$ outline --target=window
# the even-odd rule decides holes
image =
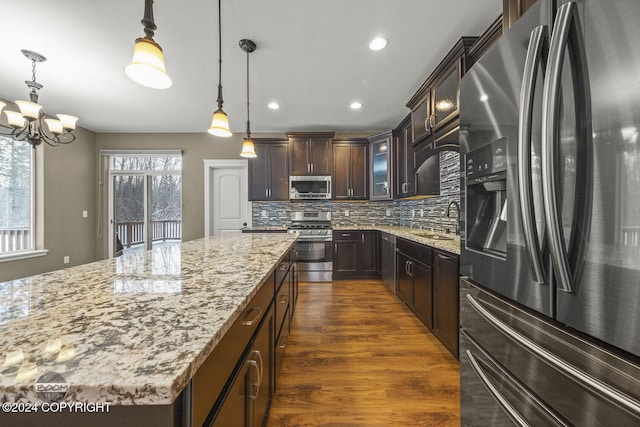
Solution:
[[[10,137],[0,136],[0,258],[7,258],[11,255],[33,250],[35,233],[34,226],[34,184],[33,173],[35,156],[29,143],[25,141],[17,141]]]

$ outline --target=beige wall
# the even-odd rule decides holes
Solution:
[[[44,207],[44,248],[50,251],[45,256],[13,261],[0,262],[0,282],[95,261],[96,211],[95,172],[96,168],[95,143],[96,134],[79,127],[76,131],[76,139],[72,144],[53,147],[43,144],[36,149],[43,150]],[[70,264],[63,264],[63,256],[70,256]],[[84,210],[88,211],[88,217],[83,219],[82,214]]]

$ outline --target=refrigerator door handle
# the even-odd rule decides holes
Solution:
[[[506,411],[509,416],[518,426],[525,427],[529,427],[530,425],[527,421],[508,401],[500,392],[487,376],[471,351],[467,349],[465,353],[470,364],[478,377],[504,410]]]
[[[554,270],[560,289],[567,292],[575,292],[575,281],[581,270],[590,222],[589,206],[591,202],[591,191],[588,184],[591,174],[592,140],[590,91],[584,44],[576,2],[568,2],[558,9],[550,42],[549,59],[544,82],[542,128],[542,164],[545,217]],[[558,206],[559,197],[555,164],[555,153],[558,142],[562,64],[569,43],[573,46],[569,53],[576,71],[573,75],[576,92],[576,97],[583,96],[580,102],[584,107],[580,115],[576,116],[577,135],[576,140],[586,146],[579,146],[577,151],[581,165],[577,166],[576,191],[580,185],[581,195],[575,194],[575,203],[571,240],[571,251],[574,271],[572,275],[568,252],[563,232],[561,215]]]
[[[579,369],[545,348],[532,341],[524,335],[501,320],[478,302],[470,293],[464,296],[467,301],[475,311],[491,325],[504,335],[532,353],[555,369],[577,382],[634,415],[640,416],[640,402]]]
[[[522,220],[523,234],[527,253],[534,280],[539,284],[545,283],[542,257],[538,234],[534,225],[535,213],[533,207],[533,193],[531,163],[531,142],[533,107],[533,96],[540,63],[542,62],[544,72],[543,48],[548,36],[547,26],[538,26],[532,30],[524,68],[523,83],[520,95],[518,133],[518,149],[517,153],[518,171],[518,186],[520,195],[519,206]]]

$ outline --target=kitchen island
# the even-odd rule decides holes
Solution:
[[[239,234],[201,239],[7,282],[0,284],[0,401],[5,402],[35,403],[43,401],[33,386],[43,373],[59,373],[68,385],[64,402],[99,403],[109,402],[112,412],[119,407],[172,407],[198,370],[294,246],[297,234]],[[0,425],[9,425],[29,419],[27,414],[0,413]]]

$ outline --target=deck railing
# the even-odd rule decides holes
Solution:
[[[0,253],[12,252],[31,249],[31,235],[29,227],[14,227],[12,228],[0,228]],[[144,222],[121,222],[116,224],[117,232],[121,242],[124,247],[129,247],[133,245],[142,243],[144,240]],[[153,241],[181,240],[181,220],[160,220],[151,222],[153,232],[152,237]]]
[[[31,239],[29,227],[16,227],[12,228],[0,228],[0,253],[5,252],[10,252],[31,249]]]
[[[116,229],[119,239],[124,247],[130,247],[133,245],[142,243],[144,240],[144,223],[141,221],[137,222],[116,222]],[[158,221],[152,221],[151,225],[152,229],[152,241],[181,240],[181,220],[160,220]]]

